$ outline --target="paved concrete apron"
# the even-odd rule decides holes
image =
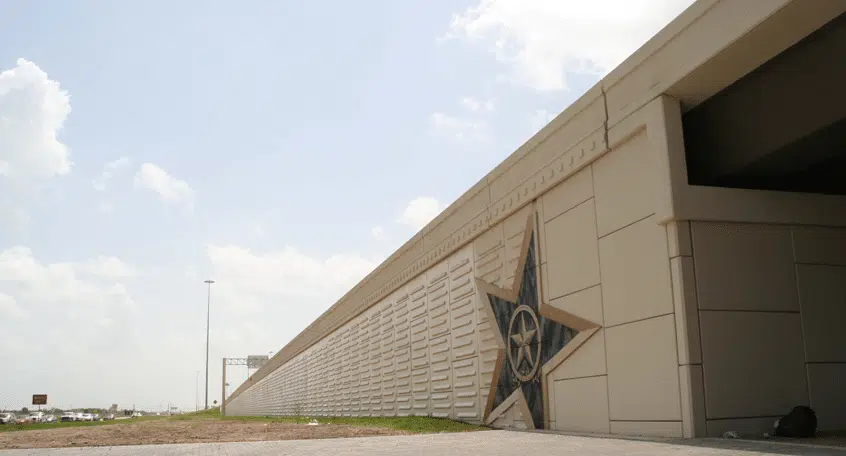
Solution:
[[[817,455],[821,456],[840,455],[846,456],[846,450],[840,449],[730,440],[707,439],[691,441],[657,442],[569,436],[541,433],[501,431],[483,431],[466,433],[311,440],[163,445],[17,450],[0,451],[0,456],[34,455],[39,456],[68,456],[85,455],[133,456],[240,455],[275,455],[386,456],[431,456],[478,455],[494,456],[507,455],[523,456],[539,454],[593,456],[597,455],[628,456],[681,456]]]

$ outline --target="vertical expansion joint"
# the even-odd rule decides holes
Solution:
[[[603,123],[605,147],[608,148],[610,147],[609,141],[608,124],[609,120],[608,105],[607,98],[604,86],[602,81],[600,81],[599,85],[602,97],[605,118]]]

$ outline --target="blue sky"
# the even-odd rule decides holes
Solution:
[[[0,363],[13,371],[0,377],[0,408],[24,406],[32,393],[47,393],[57,406],[135,405],[155,409],[169,400],[182,407],[194,407],[196,371],[204,369],[205,277],[217,279],[212,291],[211,394],[219,399],[220,357],[275,352],[416,231],[689,4],[689,0],[606,0],[589,3],[557,0],[313,1],[54,2],[0,0],[0,340]]]

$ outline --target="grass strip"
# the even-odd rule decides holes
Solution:
[[[118,420],[100,421],[94,421],[88,422],[76,421],[64,422],[58,421],[47,423],[10,424],[4,425],[0,425],[0,432],[26,431],[35,430],[40,430],[71,427],[84,427],[108,425],[115,425],[132,423],[136,423],[140,421],[145,421],[165,419],[167,417],[153,416]]]
[[[287,417],[265,416],[232,416],[220,417],[218,409],[209,409],[211,410],[172,416],[170,420],[189,420],[214,419],[228,421],[260,422],[277,423],[306,424],[316,419],[320,425],[343,425],[376,428],[386,428],[416,433],[466,432],[484,430],[488,428],[482,426],[446,419],[416,416],[412,417],[317,417],[293,416]]]
[[[209,420],[301,424],[306,425],[315,418],[320,425],[342,425],[373,428],[386,428],[418,434],[429,433],[444,433],[478,431],[488,429],[482,426],[446,419],[419,416],[411,417],[312,417],[297,416],[287,417],[263,416],[231,416],[221,417],[217,408],[208,410],[165,417],[159,416],[149,416],[127,419],[108,421],[82,422],[62,422],[4,425],[0,426],[0,432],[39,430],[72,427],[83,427],[109,425],[117,425],[155,420],[189,421],[194,420]]]

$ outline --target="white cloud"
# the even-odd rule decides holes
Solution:
[[[464,97],[461,101],[461,105],[465,108],[471,111],[477,111],[482,110],[490,112],[495,109],[495,104],[493,99],[482,101],[477,100],[471,97]]]
[[[24,59],[18,59],[15,67],[5,70],[0,69],[0,229],[22,232],[28,227],[29,217],[23,206],[27,191],[32,189],[33,183],[70,173],[72,165],[69,148],[57,138],[71,110],[69,95],[37,65]]]
[[[0,319],[5,320],[13,318],[22,318],[28,315],[23,311],[14,298],[8,295],[0,293]]]
[[[89,274],[100,277],[113,278],[128,278],[138,275],[133,267],[125,263],[118,258],[109,256],[101,256],[94,259],[86,261],[80,265],[81,269]]]
[[[278,351],[376,267],[384,258],[353,253],[329,255],[315,254],[290,246],[274,251],[252,250],[239,245],[207,245],[208,266],[190,267],[185,270],[185,278],[196,285],[195,298],[202,303],[202,310],[198,309],[197,317],[205,317],[206,285],[201,282],[209,277],[215,281],[210,290],[211,322],[211,356],[219,361],[211,364],[212,398],[220,388],[220,356],[237,357]],[[174,341],[162,346],[164,351],[169,344],[196,345],[198,340],[179,340],[179,335],[171,335]],[[233,391],[242,379],[230,371],[229,376]]]
[[[92,186],[98,191],[104,191],[108,183],[117,172],[125,168],[130,164],[130,160],[126,157],[122,157],[114,161],[107,163],[104,167],[100,175],[92,181]]]
[[[88,340],[96,340],[99,322],[106,318],[116,319],[115,309],[130,311],[135,309],[134,302],[123,285],[102,274],[102,268],[95,267],[102,260],[60,263],[41,263],[29,248],[17,245],[0,252],[0,294],[12,298],[32,315],[38,315],[42,325],[51,331],[39,342],[45,344],[62,344],[61,335],[68,331],[78,334],[77,341],[82,343]]]
[[[196,267],[192,266],[190,266],[185,269],[185,277],[191,280],[198,280],[200,276],[198,271]]]
[[[24,59],[18,59],[14,68],[0,72],[0,174],[13,178],[48,178],[69,173],[72,165],[69,148],[58,140],[57,136],[71,110],[69,95],[37,65]]]
[[[135,176],[135,187],[147,189],[158,194],[160,198],[166,202],[173,203],[189,203],[193,200],[194,191],[187,182],[178,179],[172,176],[163,169],[151,163],[144,163]]]
[[[530,124],[533,132],[537,132],[544,127],[555,118],[557,114],[548,111],[544,109],[537,109],[530,120]]]
[[[433,129],[437,134],[452,137],[458,139],[483,139],[487,137],[488,129],[486,122],[478,120],[466,120],[440,112],[432,113],[431,120]]]
[[[25,392],[31,389],[48,389],[56,402],[66,405],[69,398],[96,404],[127,393],[126,388],[143,392],[142,386],[116,383],[110,378],[109,369],[116,369],[129,378],[150,368],[127,363],[144,345],[135,338],[139,313],[134,299],[123,283],[113,276],[132,268],[115,258],[105,257],[75,262],[45,262],[36,257],[32,250],[23,246],[14,246],[0,252],[0,322],[7,322],[13,317],[14,324],[1,324],[4,342],[0,349],[0,364],[17,366],[14,374],[4,379],[4,395],[0,399],[0,408],[21,405]],[[68,375],[74,371],[88,372],[92,375]],[[38,376],[26,375],[37,368]]]
[[[485,140],[491,135],[487,119],[495,109],[495,101],[491,99],[483,101],[470,97],[464,97],[458,102],[465,112],[461,115],[455,115],[442,112],[436,112],[432,114],[431,119],[432,129],[437,134],[452,137],[459,140]]]
[[[689,0],[479,0],[476,5],[454,16],[446,38],[461,38],[484,46],[497,60],[510,67],[510,78],[514,83],[540,90],[567,90],[567,73],[581,73],[603,75],[615,67],[694,1]]]
[[[78,279],[93,278],[104,278],[108,279],[132,277],[136,275],[134,268],[116,257],[108,256],[101,256],[88,260],[77,262],[63,262],[44,265],[38,262],[30,248],[23,246],[14,246],[0,252],[0,275],[6,283],[23,283],[27,284],[42,283],[53,283],[47,287],[54,290],[50,292],[62,293],[62,289],[84,290],[86,286]]]
[[[18,232],[24,232],[29,225],[31,218],[24,209],[12,203],[5,203],[0,200],[0,225],[11,231]]]
[[[216,281],[212,286],[212,306],[216,308],[217,319],[227,321],[225,334],[231,341],[225,349],[233,351],[240,347],[268,347],[262,350],[277,350],[313,321],[377,266],[383,260],[354,254],[340,254],[323,257],[307,254],[293,247],[274,252],[255,252],[243,247],[232,245],[208,245],[207,250],[211,268],[210,277]]]
[[[438,215],[443,209],[440,204],[435,198],[429,197],[418,197],[408,203],[406,207],[399,217],[398,222],[412,227],[417,230],[421,229]]]
[[[385,233],[384,228],[378,225],[371,228],[371,235],[374,237],[378,238],[382,237]]]
[[[481,105],[478,101],[472,98],[468,97],[464,97],[461,101],[462,106],[469,110],[474,111],[479,109]]]
[[[259,254],[242,247],[231,245],[222,246],[210,245],[207,249],[213,272],[213,277],[216,282],[215,288],[232,287],[234,304],[243,305],[252,298],[259,307],[286,299],[292,300],[315,299],[325,301],[327,307],[377,266],[381,260],[355,255],[340,254],[322,258],[307,255],[292,247],[288,247],[277,252]],[[266,301],[263,298],[273,298]]]

